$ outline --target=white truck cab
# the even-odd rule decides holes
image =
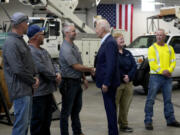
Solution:
[[[148,54],[148,49],[155,41],[156,43],[156,36],[154,35],[144,35],[136,38],[127,48],[133,55],[136,61],[137,65],[137,71],[135,76],[134,83],[135,86],[142,85],[144,89],[144,92],[147,93],[148,91],[149,73],[149,66],[147,58]],[[171,45],[174,49],[176,56],[176,67],[172,75],[173,80],[180,81],[180,34],[167,34],[165,41],[168,45]]]

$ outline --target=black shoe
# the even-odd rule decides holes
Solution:
[[[146,129],[149,130],[153,130],[153,126],[152,123],[146,123],[145,126]]]
[[[180,127],[180,123],[178,121],[174,121],[174,122],[167,124],[167,126],[176,127]]]
[[[133,132],[133,129],[127,126],[119,129],[121,130],[119,131],[126,132]]]

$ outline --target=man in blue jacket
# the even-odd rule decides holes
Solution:
[[[106,20],[102,19],[100,20],[98,20],[96,24],[96,33],[98,37],[102,38],[101,42],[101,46],[98,52],[96,62],[96,83],[97,87],[102,89],[102,93],[104,101],[104,104],[107,116],[108,124],[108,129],[109,135],[118,135],[117,120],[116,110],[115,99],[115,95],[117,86],[119,86],[120,82],[120,77],[116,76],[118,75],[117,60],[118,53],[117,44],[115,40],[113,38],[110,33],[110,26],[108,22]]]

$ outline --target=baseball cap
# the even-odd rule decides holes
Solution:
[[[17,25],[22,23],[23,22],[28,22],[28,16],[23,13],[19,12],[14,13],[11,17],[11,22],[13,25]]]
[[[37,25],[33,24],[34,25],[30,25],[28,28],[27,37],[28,35],[29,39],[33,37],[36,33],[44,31],[46,29],[43,27],[41,28]]]

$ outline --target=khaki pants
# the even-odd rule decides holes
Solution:
[[[121,85],[117,88],[116,97],[116,104],[117,116],[119,113],[118,119],[118,123],[121,129],[122,128],[128,126],[128,122],[127,118],[130,105],[132,101],[133,93],[133,86],[132,82],[127,83],[125,84],[126,83],[119,84]]]

